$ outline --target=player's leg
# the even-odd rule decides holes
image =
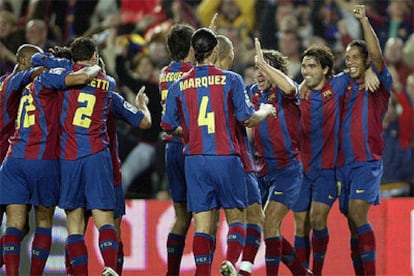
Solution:
[[[308,208],[306,208],[306,211],[297,211],[293,212],[294,220],[295,233],[294,238],[294,251],[286,250],[287,246],[283,246],[282,261],[289,267],[291,267],[295,258],[297,259],[298,263],[301,266],[308,268],[309,266],[309,257],[311,249],[310,246],[310,240],[309,236],[310,230],[310,225]],[[284,238],[284,244],[286,244],[286,240]],[[288,256],[288,260],[286,260],[286,256]]]
[[[324,203],[320,202],[313,201],[311,205],[310,218],[311,216],[311,225],[313,232],[312,238],[313,258],[312,272],[316,275],[321,275],[324,261],[329,241],[329,233],[327,225],[327,220],[330,209],[330,206]]]
[[[19,275],[20,255],[20,249],[21,241],[23,238],[23,230],[26,224],[27,208],[25,204],[9,204],[6,208],[7,221],[6,226],[6,230],[3,236],[3,256],[7,275]]]
[[[300,186],[300,192],[298,198],[291,208],[293,212],[294,216],[294,226],[295,231],[294,242],[294,252],[289,251],[286,246],[283,247],[282,260],[288,267],[292,268],[293,262],[296,256],[300,265],[304,267],[309,268],[309,258],[311,249],[309,236],[310,232],[310,225],[309,212],[311,204],[312,196],[312,191],[311,187],[314,177],[312,172],[304,173],[302,182]],[[285,239],[284,241],[285,245],[286,243]],[[295,255],[291,254],[295,252]]]
[[[362,262],[364,270],[365,275],[375,275],[376,270],[375,265],[375,259],[376,250],[374,230],[368,220],[368,215],[370,204],[363,200],[350,200],[349,211],[349,215],[350,219],[355,226],[358,237],[358,247]]]
[[[105,267],[108,267],[116,271],[117,265],[118,243],[117,233],[114,225],[114,214],[113,210],[92,209],[92,215],[94,219],[96,227],[99,232],[99,246],[104,263]]]
[[[174,202],[173,206],[175,211],[175,220],[167,239],[168,264],[168,268],[167,275],[179,275],[181,261],[185,245],[185,241],[186,235],[190,226],[192,217],[191,213],[187,211],[187,206],[186,202]]]
[[[352,176],[350,192],[349,208],[349,212],[348,216],[355,227],[358,237],[358,245],[359,251],[363,265],[365,275],[375,275],[376,271],[376,248],[374,231],[372,226],[368,220],[368,214],[371,204],[375,205],[379,204],[380,188],[380,182],[383,170],[383,166],[382,159],[378,161],[364,162],[361,164],[355,163],[352,167]]]
[[[240,267],[239,274],[244,275],[250,275],[252,271],[255,258],[259,248],[261,242],[262,236],[262,231],[264,220],[264,213],[262,207],[262,196],[259,187],[258,180],[256,176],[253,172],[247,172],[246,175],[246,183],[247,191],[248,205],[246,209],[246,240],[242,255],[242,261]]]
[[[35,207],[35,212],[36,226],[34,238],[32,244],[31,269],[31,275],[42,275],[44,270],[45,265],[50,252],[52,241],[52,233],[53,217],[55,209],[55,206],[47,207],[40,205]]]
[[[279,202],[273,200],[269,200],[266,204],[264,209],[265,215],[263,230],[265,244],[266,248],[265,253],[266,265],[266,269],[267,275],[277,275],[278,272],[282,254],[282,238],[280,228],[281,223],[283,219],[289,210],[287,206]]]
[[[239,274],[244,275],[250,275],[253,267],[254,261],[261,243],[262,229],[264,221],[264,213],[262,208],[261,201],[258,203],[254,203],[248,206],[246,210],[246,240],[242,255],[242,262],[240,266]]]
[[[114,219],[116,232],[117,232],[118,243],[117,262],[117,267],[116,272],[120,275],[122,274],[124,259],[124,254],[122,238],[121,231],[122,216],[120,216]]]
[[[315,181],[312,186],[312,196],[313,200],[311,204],[310,215],[310,219],[313,232],[312,238],[313,260],[312,272],[316,275],[321,275],[329,241],[329,234],[327,222],[329,212],[336,199],[338,196],[338,185],[336,181],[335,171],[328,169],[326,170],[320,170]]]
[[[197,212],[193,213],[194,221],[194,230],[193,249],[193,253],[196,265],[196,275],[211,275],[211,261],[210,256],[211,250],[211,246],[213,238],[210,234],[211,229],[212,211],[207,211]]]
[[[183,154],[183,144],[181,143],[169,142],[171,143],[166,143],[165,152],[165,163],[171,197],[172,198],[175,214],[175,220],[167,239],[167,275],[179,275],[182,256],[184,251],[186,236],[191,223],[192,215],[187,209],[187,191],[184,167],[185,158]]]
[[[72,272],[75,275],[88,275],[88,255],[84,237],[85,223],[84,212],[84,208],[77,208],[72,210],[66,210],[66,215],[68,235],[65,246],[65,251],[66,249]]]

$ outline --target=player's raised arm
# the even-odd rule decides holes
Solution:
[[[356,5],[353,11],[355,17],[360,21],[363,31],[364,35],[364,39],[367,45],[369,56],[370,56],[375,67],[378,71],[382,71],[383,62],[383,58],[382,53],[378,39],[377,35],[372,27],[366,14],[365,5]]]
[[[293,95],[297,93],[296,87],[293,81],[285,74],[281,71],[268,64],[265,59],[263,53],[259,39],[255,37],[255,43],[256,53],[255,60],[257,68],[267,75],[273,84],[277,85],[286,95]]]

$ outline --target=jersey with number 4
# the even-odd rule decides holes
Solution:
[[[220,69],[214,66],[198,66],[193,68],[178,81],[174,83],[168,93],[166,104],[166,109],[162,121],[162,127],[166,130],[173,130],[181,125],[183,129],[185,144],[185,155],[240,155],[240,148],[236,133],[237,121],[243,122],[253,115],[254,110],[249,98],[244,88],[244,84],[240,75],[236,73]]]
[[[74,160],[99,152],[109,146],[109,140],[107,132],[106,123],[109,111],[111,100],[111,94],[109,91],[114,90],[115,84],[114,79],[100,72],[91,82],[84,86],[71,88],[63,91],[62,108],[60,116],[60,158],[66,160]],[[73,71],[78,71],[85,66],[76,63],[73,67]]]

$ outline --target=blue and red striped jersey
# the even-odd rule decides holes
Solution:
[[[269,117],[253,128],[253,135],[255,150],[255,155],[260,158],[273,159],[277,161],[277,168],[279,169],[291,165],[292,160],[300,160],[300,140],[301,134],[300,125],[299,92],[294,96],[286,96],[277,86],[266,91],[259,91],[257,84],[248,85],[249,95],[252,95],[252,101],[257,111],[262,103],[267,103],[272,104],[275,108],[277,113],[277,117]]]
[[[342,105],[343,96],[345,93],[350,79],[349,74],[341,73],[326,81],[322,89],[312,91],[309,99],[303,99],[300,105],[301,115],[302,135],[301,156],[305,172],[316,169],[335,169],[339,145],[340,114]]]
[[[62,108],[60,116],[60,158],[66,160],[75,160],[88,155],[96,153],[108,147],[109,141],[106,125],[111,99],[111,93],[108,92],[115,89],[115,80],[105,74],[99,73],[91,82],[84,86],[66,89],[63,93],[62,102]],[[73,67],[73,71],[78,71],[84,66],[76,63]]]
[[[159,82],[159,90],[161,94],[161,104],[163,109],[162,114],[165,110],[165,103],[168,93],[168,91],[173,82],[181,78],[184,73],[189,71],[192,68],[192,64],[189,62],[171,62],[170,64],[162,69],[160,73]],[[174,142],[179,143],[184,142],[179,137],[164,133],[163,136],[163,140],[167,142]]]
[[[239,123],[240,124],[237,124],[236,132],[236,136],[238,140],[240,147],[240,158],[242,162],[245,172],[256,172],[255,167],[249,141],[247,134],[246,128],[243,124]]]
[[[360,162],[375,160],[381,160],[384,147],[382,122],[388,107],[388,103],[392,84],[392,78],[390,73],[384,63],[382,72],[377,72],[371,63],[371,67],[378,77],[380,81],[380,87],[374,92],[370,92],[366,90],[363,84],[359,84],[352,80],[349,83],[344,99],[344,104],[341,118],[340,141],[340,149],[338,161],[338,165],[348,164],[355,161]]]
[[[115,92],[111,92],[112,94],[112,99],[110,107],[110,112],[108,116],[107,123],[107,129],[110,143],[109,147],[112,159],[113,169],[114,182],[114,186],[118,186],[122,183],[121,166],[121,162],[119,157],[118,148],[118,142],[117,133],[116,120],[119,119],[124,121],[133,127],[138,127],[144,116],[144,114],[135,107],[125,100],[122,96]]]
[[[10,140],[10,147],[7,156],[9,157],[42,160],[40,159],[54,160],[58,159],[57,151],[58,143],[58,99],[57,90],[65,89],[65,78],[67,74],[71,72],[63,68],[55,68],[44,72],[40,75],[31,83],[27,85],[22,94],[19,107],[15,133]]]
[[[4,75],[0,77],[0,106],[1,110],[0,123],[0,164],[1,164],[6,155],[9,144],[8,140],[13,134],[15,130],[15,121],[17,117],[17,114],[19,103],[24,86],[30,82],[30,77],[33,71],[32,69],[18,72],[15,71],[11,73]]]
[[[178,126],[182,126],[186,145],[185,150],[185,155],[240,155],[240,149],[238,140],[235,133],[238,122],[242,122],[250,118],[253,114],[254,110],[244,88],[243,80],[239,74],[232,72],[220,69],[214,66],[211,65],[207,66],[198,66],[193,68],[179,80],[172,85],[167,97],[166,104],[166,109],[161,123],[163,128],[168,131],[175,130]]]

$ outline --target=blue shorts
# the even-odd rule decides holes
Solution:
[[[247,193],[245,172],[240,159],[238,156],[222,156],[193,155],[185,157],[185,175],[186,175],[188,203],[187,205],[188,211],[195,212],[207,211],[216,208],[246,208],[247,204]]]
[[[337,169],[336,172],[337,181],[340,186],[340,190],[339,199],[341,212],[346,215],[348,214],[349,206],[349,200],[353,200],[357,199],[362,200],[374,205],[378,205],[380,202],[380,185],[383,169],[383,163],[381,159],[376,161],[362,162],[354,162]]]
[[[61,160],[61,189],[59,205],[60,209],[69,210],[79,208],[83,208],[89,210],[97,209],[106,210],[114,210],[115,206],[115,197],[113,179],[113,172],[110,151],[106,149],[97,153],[75,160]]]
[[[272,170],[268,170],[268,176],[262,179],[267,182],[261,185],[268,186],[268,196],[267,200],[279,202],[285,205],[290,209],[291,209],[298,199],[303,179],[303,166],[301,162],[297,162],[290,166],[280,169],[276,169],[276,161],[268,159],[266,159],[266,164],[268,168],[275,168]]]
[[[254,172],[248,172],[245,177],[246,177],[247,194],[248,206],[253,205],[251,204],[257,203],[262,204],[261,195],[260,188],[259,190],[258,180]]]
[[[165,152],[166,168],[167,176],[170,188],[170,192],[171,196],[173,202],[187,202],[187,190],[184,169],[184,161],[185,157],[183,153],[183,149],[184,145],[182,143],[168,142],[166,143]]]
[[[48,207],[58,205],[59,195],[60,169],[58,160],[33,160],[14,158],[7,158],[4,161],[0,169],[0,204],[30,204],[36,206],[42,205]]]
[[[334,169],[320,169],[304,173],[303,181],[298,201],[294,205],[292,208],[293,211],[298,212],[309,211],[310,209],[311,201],[320,202],[325,204],[331,207],[335,201],[338,195],[338,188]]]
[[[114,214],[114,218],[118,218],[123,216],[126,212],[124,192],[123,193],[123,188],[121,184],[115,186],[114,190],[115,194],[115,203]]]

